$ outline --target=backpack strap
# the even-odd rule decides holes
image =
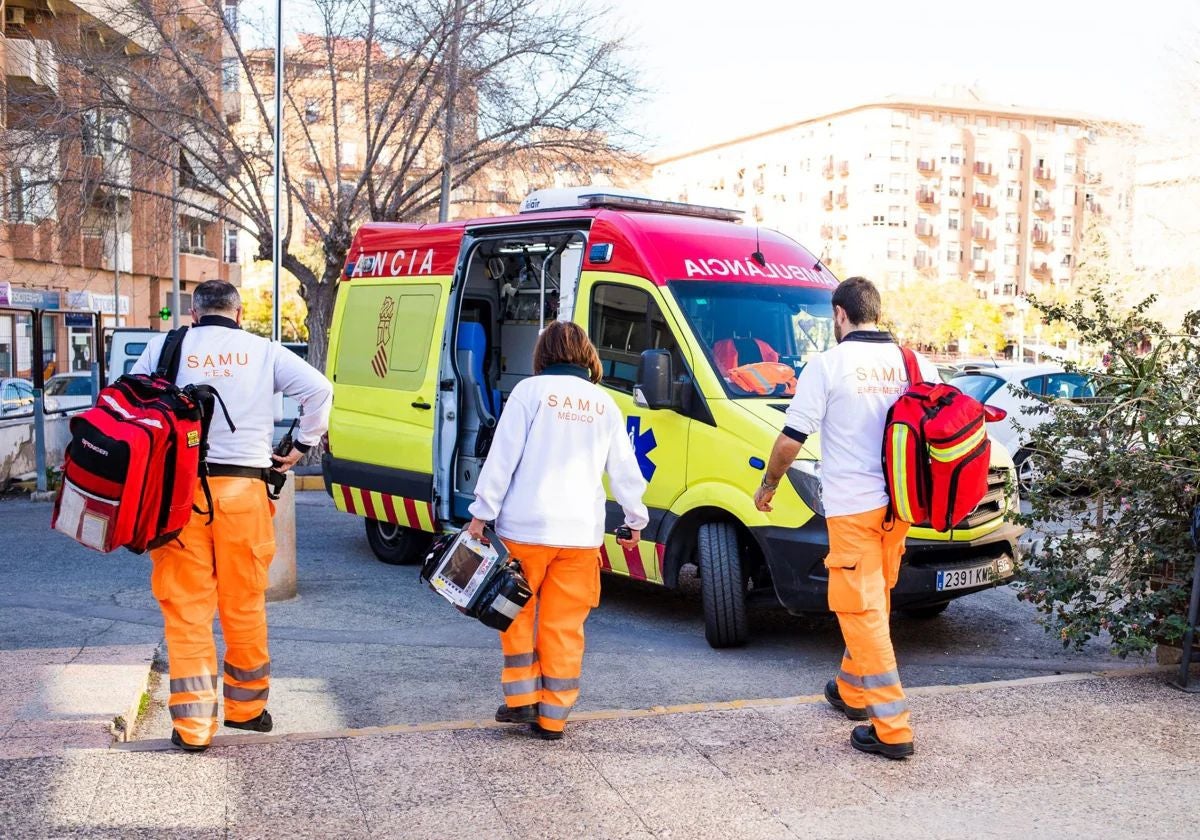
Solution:
[[[207,463],[208,443],[208,436],[211,423],[217,404],[221,409],[225,420],[231,432],[236,431],[223,400],[216,389],[206,384],[189,385],[185,390],[195,401],[200,410],[201,436],[201,447],[198,468],[200,484],[209,510],[200,510],[198,506],[192,505],[195,512],[208,517],[208,525],[214,521],[215,511],[209,481],[209,472]]]
[[[185,326],[169,332],[161,350],[158,364],[155,371],[155,375],[174,383],[177,377],[181,359],[181,353],[183,340],[189,328]]]
[[[904,347],[900,347],[910,387],[923,383],[924,381],[916,355],[911,349]]]

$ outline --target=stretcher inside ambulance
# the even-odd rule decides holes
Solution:
[[[622,550],[610,535],[602,552],[606,571],[674,588],[685,565],[699,568],[707,639],[716,647],[747,640],[746,603],[751,596],[767,595],[796,613],[825,611],[827,541],[820,495],[820,436],[810,439],[767,515],[755,510],[752,499],[798,374],[811,356],[833,345],[831,294],[837,280],[811,253],[778,232],[741,225],[733,211],[649,200],[617,191],[585,189],[534,192],[517,216],[429,225],[370,223],[357,231],[336,302],[327,367],[336,392],[324,468],[327,487],[339,509],[364,517],[371,549],[386,563],[417,562],[432,533],[464,523],[494,427],[514,386],[532,372],[532,351],[541,328],[552,319],[574,320],[587,330],[602,359],[605,386],[620,407],[648,487],[645,497],[652,518],[638,550]],[[997,445],[988,496],[950,535],[915,528],[894,598],[895,608],[934,614],[956,597],[989,587],[1012,574],[1019,530],[1003,517],[1017,502],[1007,491],[1012,459]],[[610,501],[611,533],[621,516]]]

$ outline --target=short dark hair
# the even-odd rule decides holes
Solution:
[[[852,324],[868,324],[877,322],[881,315],[881,300],[879,292],[872,282],[861,276],[855,276],[842,281],[833,293],[832,304],[841,307],[846,313],[847,317]]]
[[[554,364],[569,364],[584,368],[588,373],[592,382],[599,382],[602,376],[602,368],[598,353],[585,331],[578,325],[572,322],[555,321],[546,327],[538,339],[534,351],[534,373],[539,374]]]
[[[235,310],[242,305],[239,290],[230,283],[219,280],[209,280],[201,283],[195,288],[192,294],[192,306],[198,314],[202,315],[214,312],[226,312]]]

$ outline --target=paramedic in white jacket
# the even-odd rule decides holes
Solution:
[[[170,674],[169,708],[173,722],[172,742],[187,751],[203,751],[217,730],[218,680],[223,684],[225,727],[268,733],[274,724],[266,708],[270,677],[265,600],[269,567],[275,551],[272,505],[267,495],[266,472],[288,470],[327,430],[333,387],[321,373],[280,345],[241,330],[242,307],[238,289],[227,282],[212,280],[199,284],[193,292],[192,325],[184,335],[176,384],[182,386],[199,383],[212,385],[220,395],[234,428],[228,427],[218,406],[209,430],[208,465],[213,517],[195,512],[176,540],[151,552],[153,567],[151,585],[163,613]],[[303,408],[293,451],[273,465],[271,444],[276,390],[295,398]],[[157,368],[166,335],[152,339],[130,372],[149,375]],[[223,667],[218,671],[212,621],[219,610],[225,646]],[[207,502],[198,488],[197,505],[203,510]]]
[[[623,510],[631,538],[618,540],[624,549],[635,550],[649,516],[641,499],[646,487],[620,412],[613,400],[597,384],[602,374],[599,356],[582,328],[572,322],[554,322],[543,331],[534,350],[534,376],[517,384],[506,401],[488,456],[477,483],[468,532],[481,539],[485,522],[494,521],[496,531],[520,565],[535,595],[501,638],[504,660],[502,687],[506,702],[495,714],[499,722],[529,723],[535,735],[547,740],[561,739],[571,707],[577,699],[584,646],[584,623],[591,609],[599,604],[601,556],[606,516],[606,498],[602,477],[607,472],[614,497]]]
[[[829,607],[837,616],[847,646],[840,673],[825,688],[827,702],[851,719],[871,722],[852,731],[851,744],[858,750],[899,760],[914,751],[907,702],[900,682],[889,630],[890,592],[897,580],[908,524],[887,518],[889,502],[881,456],[887,413],[908,386],[902,353],[890,334],[877,328],[882,303],[876,287],[863,277],[852,277],[842,282],[833,293],[835,347],[810,359],[798,378],[794,396],[754,501],[759,510],[769,512],[778,484],[810,435],[820,431],[822,496],[827,522],[830,549],[827,558]],[[937,368],[918,355],[922,376],[928,381],[938,381]]]

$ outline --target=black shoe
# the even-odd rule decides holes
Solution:
[[[172,730],[171,743],[185,751],[198,753],[207,751],[209,744],[199,745],[190,744],[184,741],[176,730]]]
[[[561,740],[564,736],[564,731],[560,730],[551,730],[543,728],[536,721],[531,724],[531,733],[536,737],[543,740],[550,741]]]
[[[515,707],[503,705],[498,708],[495,717],[496,721],[502,723],[535,723],[538,717],[536,703]]]
[[[267,733],[273,730],[273,721],[268,711],[265,708],[258,716],[246,721],[233,721],[226,718],[224,722],[224,726],[231,728],[263,733]]]
[[[835,679],[830,679],[825,686],[824,696],[829,705],[840,711],[850,720],[861,721],[869,720],[869,716],[865,709],[852,707],[846,704],[842,699]]]
[[[851,737],[851,745],[856,749],[863,752],[877,754],[893,760],[899,760],[914,755],[914,746],[912,742],[897,744],[887,744],[878,739],[873,725],[867,726],[858,726],[853,729]]]

